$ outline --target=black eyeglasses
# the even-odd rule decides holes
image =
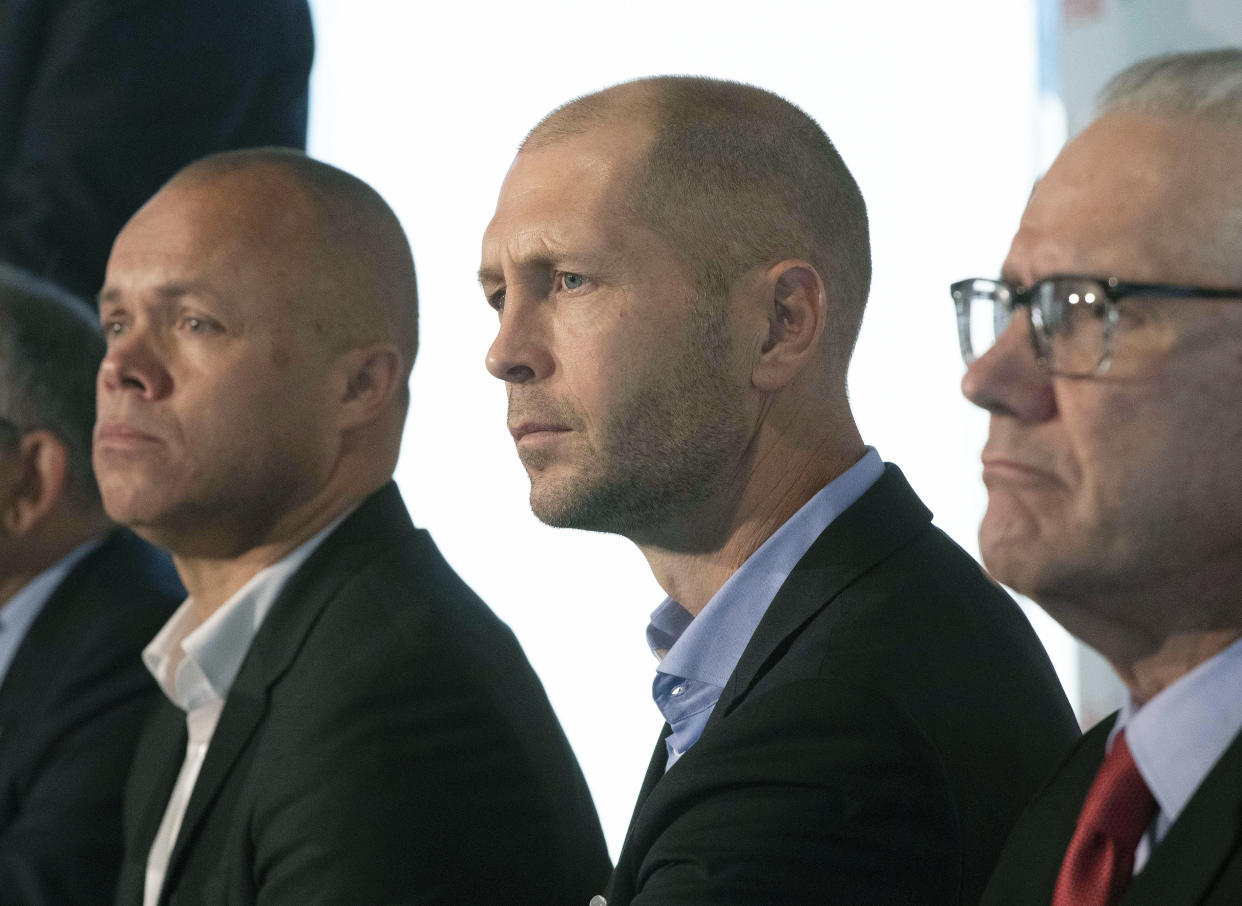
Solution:
[[[950,289],[956,308],[961,353],[967,366],[988,351],[1007,328],[1017,308],[1027,307],[1031,342],[1037,358],[1052,374],[1082,377],[1099,375],[1109,370],[1120,318],[1119,301],[1132,297],[1150,297],[1192,299],[1242,299],[1242,288],[1210,288],[1158,283],[1125,282],[1113,277],[1105,278],[1077,275],[1052,275],[1023,288],[998,279],[972,278],[953,283]]]

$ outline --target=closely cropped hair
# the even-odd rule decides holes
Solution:
[[[712,297],[722,297],[739,275],[754,267],[792,257],[806,258],[820,271],[831,307],[832,329],[827,333],[843,371],[854,346],[870,286],[871,266],[866,208],[858,186],[826,134],[810,116],[780,96],[748,84],[700,77],[664,76],[624,84],[572,101],[547,116],[529,135],[521,148],[530,150],[584,132],[616,116],[627,114],[650,119],[656,134],[647,159],[638,171],[630,194],[632,210],[662,236],[693,271],[700,290]]]
[[[24,431],[43,428],[58,437],[68,450],[70,491],[82,505],[98,505],[91,455],[95,408],[96,376],[106,348],[93,309],[76,297],[50,283],[5,264],[0,264],[0,416]]]
[[[336,256],[328,265],[343,274],[350,273],[361,282],[352,306],[334,306],[333,320],[325,327],[344,345],[373,339],[377,322],[386,321],[404,357],[407,374],[416,357],[418,344],[418,308],[417,285],[411,248],[397,215],[374,188],[354,175],[291,148],[260,147],[214,153],[186,166],[173,178],[173,182],[208,182],[233,172],[267,166],[283,172],[311,199],[318,211],[319,242]],[[371,312],[362,306],[370,299],[380,308]]]
[[[1160,115],[1183,115],[1213,119],[1242,126],[1242,48],[1225,48],[1211,51],[1169,54],[1143,60],[1115,76],[1101,92],[1097,104],[1098,113],[1140,113]]]

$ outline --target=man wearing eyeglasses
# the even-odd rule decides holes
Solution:
[[[998,281],[970,280],[953,285],[965,360],[964,394],[992,415],[982,460],[989,501],[979,534],[984,561],[997,578],[1037,600],[1054,618],[1109,659],[1129,690],[1124,708],[1089,732],[1017,825],[984,899],[995,904],[1242,903],[1242,641],[1242,213],[1242,51],[1232,50],[1146,60],[1118,76],[1103,93],[1100,118],[1067,145],[1033,193]]]
[[[121,863],[121,792],[140,726],[158,691],[139,659],[141,649],[172,612],[181,591],[170,563],[129,533],[113,526],[103,511],[91,467],[95,374],[104,349],[91,308],[52,285],[0,264],[0,902],[28,906],[96,904],[108,899]]]

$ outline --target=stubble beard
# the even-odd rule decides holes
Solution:
[[[714,495],[734,477],[746,444],[741,389],[729,382],[723,363],[728,342],[723,312],[709,302],[695,307],[681,350],[683,354],[665,376],[650,375],[613,409],[591,448],[580,454],[574,476],[559,481],[539,474],[539,462],[533,458],[524,459],[532,480],[530,502],[534,514],[550,526],[618,534],[629,538],[648,535]]]

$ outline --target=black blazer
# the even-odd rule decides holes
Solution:
[[[513,635],[445,563],[428,534],[412,526],[396,487],[391,483],[370,497],[327,538],[286,584],[257,634],[228,695],[174,847],[161,904],[361,904],[490,902],[581,905],[606,879],[610,865],[587,786],[542,688]],[[117,903],[141,903],[147,857],[185,752],[185,714],[163,701],[144,732],[126,793],[125,856]]]
[[[1048,658],[1021,611],[960,548],[930,524],[930,516],[896,467],[889,465],[881,479],[828,527],[797,565],[759,624],[698,742],[664,775],[665,744],[658,742],[607,896],[608,904],[920,904],[974,903],[1018,813],[1078,737],[1077,726]]]
[[[0,902],[31,906],[99,903],[115,885],[121,857],[121,802],[125,777],[139,730],[159,690],[141,662],[140,652],[171,613],[183,593],[169,562],[127,532],[117,530],[69,572],[29,629],[0,688]]]
[[[1234,906],[1242,902],[1242,736],[1238,736],[1210,772],[1122,896],[1118,906],[1178,906],[1196,904],[1207,906]],[[1106,739],[1117,717],[1113,714],[1090,730],[1025,812],[1006,844],[982,902],[999,906],[1048,905],[1085,797],[1104,758]]]
[[[0,0],[0,258],[53,280],[91,300],[100,287],[112,241],[126,220],[180,167],[211,152],[258,145],[306,146],[307,86],[314,48],[307,0]]]

